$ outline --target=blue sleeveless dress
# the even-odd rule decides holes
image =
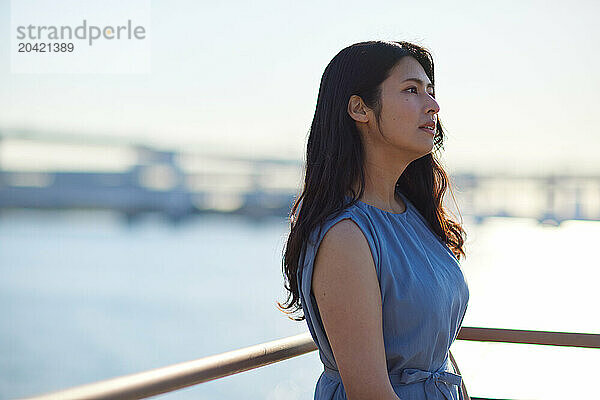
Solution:
[[[428,223],[411,202],[399,192],[406,205],[405,212],[398,214],[385,211],[360,201],[346,209],[335,218],[330,217],[323,225],[319,235],[319,228],[315,229],[301,252],[298,272],[301,303],[309,330],[317,346],[324,369],[316,385],[314,400],[346,400],[346,395],[320,315],[311,285],[314,261],[318,247],[326,232],[336,223],[344,219],[350,219],[356,223],[366,237],[372,253],[381,292],[383,332],[388,372],[393,389],[402,400],[463,400],[460,389],[461,377],[455,373],[449,360],[448,351],[460,328],[467,306],[469,292],[458,261],[451,251],[429,227]]]

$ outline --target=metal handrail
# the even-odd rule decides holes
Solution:
[[[256,368],[304,354],[317,349],[309,333],[297,335],[228,352],[219,354],[143,372],[106,380],[40,396],[28,398],[30,400],[100,399],[141,399],[175,390]]]
[[[510,343],[533,344],[543,345],[577,347],[590,348],[600,348],[600,334],[570,333],[562,332],[542,331],[522,330],[466,327],[462,327],[457,338],[458,340],[495,342]]]
[[[105,399],[141,399],[172,391],[249,370],[304,354],[318,349],[308,332],[302,334],[215,355],[139,373],[128,375],[39,396],[31,397],[25,400]],[[567,333],[555,332],[462,327],[457,338],[461,340],[535,344],[592,348],[600,348],[600,334]]]

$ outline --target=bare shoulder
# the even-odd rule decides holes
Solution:
[[[319,279],[315,282],[314,276],[319,277],[321,273],[325,273],[324,269],[328,269],[330,273],[336,274],[353,269],[356,273],[358,268],[367,271],[374,271],[374,264],[369,245],[364,234],[355,222],[350,219],[343,219],[331,227],[326,233],[318,249],[315,261],[313,280],[313,284],[319,285]]]
[[[350,219],[343,219],[331,227],[325,234],[317,251],[313,270],[312,283],[313,292],[318,299],[322,299],[329,293],[341,292],[348,293],[350,288],[362,291],[375,290],[373,283],[378,283],[370,247],[364,234],[355,222]],[[343,299],[338,296],[338,301]]]

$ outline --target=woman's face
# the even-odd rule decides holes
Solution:
[[[381,134],[377,133],[376,121],[372,121],[375,134],[370,135],[382,140],[387,150],[391,145],[415,159],[429,153],[433,149],[435,127],[433,131],[427,131],[419,127],[429,123],[437,124],[437,114],[440,109],[434,97],[434,89],[422,66],[412,57],[406,56],[401,59],[392,70],[390,76],[382,83],[381,92],[381,114],[379,128]]]

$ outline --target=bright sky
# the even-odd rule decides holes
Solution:
[[[302,157],[323,70],[332,57],[345,46],[360,41],[377,39],[414,41],[432,50],[436,69],[436,95],[441,107],[440,118],[447,128],[446,161],[449,168],[486,170],[495,169],[577,172],[598,172],[600,168],[598,124],[594,115],[598,115],[600,84],[600,29],[596,19],[600,12],[600,1],[472,1],[384,2],[262,1],[244,2],[153,1],[150,30],[152,59],[151,74],[126,75],[94,74],[10,74],[10,0],[0,1],[0,128],[27,128],[90,135],[112,135],[137,138],[178,148],[194,144],[241,154]]]

